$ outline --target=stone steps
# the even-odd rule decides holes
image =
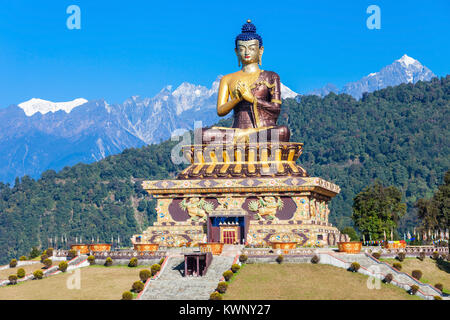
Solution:
[[[169,256],[169,257],[165,268],[157,280],[151,281],[142,295],[140,299],[145,300],[205,300],[209,299],[210,294],[214,291],[224,271],[228,270],[231,266],[235,256],[214,256],[205,276],[201,277],[183,277],[184,267],[184,257],[179,255]]]
[[[400,287],[407,290],[413,285],[417,285],[422,292],[426,295],[430,296],[434,296],[438,295],[443,296],[438,291],[438,290],[431,286],[423,283],[414,279],[408,275],[400,271],[394,269],[382,262],[377,261],[369,257],[364,254],[334,254],[333,256],[342,260],[350,264],[353,262],[358,262],[360,265],[362,267],[369,270],[373,270],[382,278],[389,273],[393,275],[393,281]]]

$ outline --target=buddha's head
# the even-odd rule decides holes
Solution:
[[[262,40],[261,36],[256,33],[256,28],[251,22],[251,20],[247,20],[247,23],[242,26],[242,33],[237,36],[235,40],[235,51],[238,58],[239,64],[246,65],[252,63],[257,63],[261,64],[261,59],[264,49]]]

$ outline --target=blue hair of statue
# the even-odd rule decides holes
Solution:
[[[241,31],[243,32],[237,36],[235,40],[235,46],[237,49],[237,41],[242,40],[240,41],[245,41],[257,39],[259,42],[259,47],[261,48],[263,44],[262,37],[256,33],[256,27],[249,21],[243,25]]]

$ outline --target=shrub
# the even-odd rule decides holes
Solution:
[[[33,275],[35,279],[42,279],[43,277],[43,271],[41,270],[37,270],[33,272]]]
[[[439,257],[439,253],[436,251],[434,251],[431,256],[432,259],[437,260]]]
[[[422,272],[419,270],[413,270],[412,273],[412,277],[418,280],[420,280],[420,279],[422,276]]]
[[[71,259],[75,258],[77,255],[77,251],[74,249],[72,249],[68,251],[68,253],[67,257]]]
[[[66,271],[68,267],[68,263],[65,261],[63,261],[59,263],[58,268],[60,271],[65,272],[66,272]]]
[[[402,265],[401,264],[396,262],[397,263],[393,263],[393,267],[398,270],[400,271],[402,269]]]
[[[10,268],[13,268],[17,266],[17,260],[15,259],[11,259],[9,264]]]
[[[420,288],[416,285],[412,285],[410,288],[409,292],[411,293],[409,294],[416,294],[419,289]]]
[[[44,263],[45,260],[49,258],[48,257],[46,254],[42,254],[40,258],[40,262],[43,263]]]
[[[420,252],[418,257],[417,257],[420,261],[424,261],[425,257],[426,257],[425,252]]]
[[[87,261],[88,261],[90,265],[94,265],[95,263],[95,256],[93,255],[89,255],[87,259]]]
[[[235,273],[240,269],[240,265],[238,264],[234,264],[231,266],[231,270],[234,274]]]
[[[27,259],[27,257],[25,256],[21,256],[19,259],[19,261],[26,261]]]
[[[219,282],[216,290],[220,293],[222,294],[225,293],[228,287],[228,283],[223,281],[221,282]]]
[[[248,260],[248,256],[244,254],[241,254],[239,257],[239,261],[242,263],[244,263]]]
[[[158,264],[153,264],[151,267],[151,272],[152,276],[156,275],[161,269],[161,266]]]
[[[320,259],[319,256],[315,255],[311,258],[311,263],[315,264],[319,263]]]
[[[132,286],[132,291],[139,293],[140,292],[144,289],[144,283],[141,281],[135,281]]]
[[[390,273],[386,275],[383,280],[384,283],[390,283],[393,279],[393,275]]]
[[[30,252],[30,259],[33,259],[37,257],[41,254],[40,250],[35,247],[34,246]]]
[[[52,257],[53,255],[54,248],[53,250],[53,248],[49,248],[46,250],[46,254],[48,257]]]
[[[372,255],[374,258],[378,260],[379,258],[380,260],[381,254],[380,252],[379,252],[373,252]]]
[[[349,271],[356,272],[360,269],[360,264],[357,262],[353,262],[350,267],[349,270]]]
[[[127,291],[123,292],[122,296],[122,300],[131,300],[133,299],[133,295],[130,291]]]
[[[400,262],[404,261],[404,260],[406,256],[407,255],[403,252],[399,252],[397,256],[397,258]]]
[[[210,296],[210,299],[208,300],[222,300],[223,298],[221,294],[218,292],[217,291],[213,292]]]
[[[131,258],[129,262],[128,267],[137,267],[138,263],[138,259],[134,257],[132,258]]]
[[[17,271],[17,274],[18,278],[24,278],[26,274],[25,270],[23,268],[19,268]]]
[[[44,260],[43,263],[46,269],[47,267],[47,269],[50,268],[52,265],[52,260],[48,258]]]
[[[147,269],[146,269],[139,271],[139,276],[141,280],[145,283],[152,275],[151,271]]]
[[[433,286],[442,292],[443,290],[443,284],[439,283],[438,283]]]
[[[18,284],[17,283],[18,278],[17,275],[13,274],[14,275],[9,275],[8,280],[9,280],[9,284],[12,285]]]
[[[230,270],[225,271],[223,274],[223,278],[224,276],[225,281],[229,281],[233,275],[233,272]]]
[[[105,262],[104,266],[108,266],[107,267],[112,265],[113,263],[113,261],[111,257],[107,257],[105,261]]]
[[[434,300],[443,300],[441,296],[434,296]]]
[[[276,263],[277,261],[280,265],[283,261],[284,259],[284,256],[283,255],[279,255],[276,259]]]
[[[159,262],[157,263],[160,265],[162,265],[165,259],[166,258],[161,258]]]

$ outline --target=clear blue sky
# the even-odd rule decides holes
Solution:
[[[65,101],[80,97],[91,99],[105,98],[110,103],[121,102],[131,95],[153,96],[164,86],[170,84],[177,86],[184,81],[209,86],[217,75],[237,71],[237,62],[234,52],[234,39],[246,19],[251,18],[264,42],[263,69],[276,71],[280,74],[282,82],[295,91],[303,93],[331,82],[340,87],[347,82],[354,81],[391,63],[405,53],[423,63],[439,76],[450,73],[449,11],[450,1],[374,1],[231,1],[131,1],[71,0],[46,1],[1,1],[0,8],[0,108],[36,97],[56,101]],[[370,30],[365,26],[368,15],[365,10],[372,3],[381,8],[381,30]],[[67,6],[77,4],[81,10],[81,30],[69,30],[66,26]]]

